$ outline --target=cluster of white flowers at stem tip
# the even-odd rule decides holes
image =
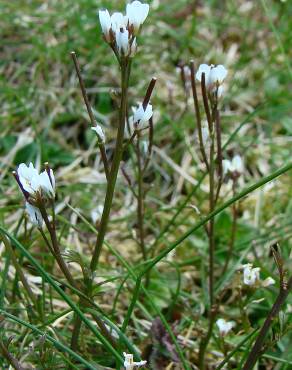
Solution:
[[[275,280],[273,278],[269,277],[262,281],[260,279],[260,268],[253,268],[253,264],[249,263],[242,266],[243,272],[243,281],[245,285],[252,286],[261,286],[266,287],[275,284]]]
[[[232,329],[235,325],[236,324],[232,321],[226,321],[226,320],[221,318],[216,321],[216,324],[219,330],[220,335],[223,336],[227,335]]]
[[[133,356],[132,354],[128,354],[124,352],[123,354],[125,359],[124,362],[124,364],[125,370],[133,370],[135,366],[136,367],[140,367],[146,365],[147,361],[134,362]]]
[[[137,49],[136,36],[145,20],[149,12],[149,5],[141,3],[140,1],[134,1],[126,6],[126,14],[115,12],[111,16],[107,9],[99,11],[99,18],[103,35],[105,39],[120,56],[133,56],[136,52]]]
[[[204,73],[205,77],[205,81],[206,89],[211,92],[216,93],[219,98],[223,93],[224,89],[223,87],[223,83],[228,73],[227,69],[222,65],[216,65],[218,66],[203,64],[201,64],[196,74],[196,78],[200,83],[202,80],[202,76]]]
[[[31,162],[28,167],[27,165],[23,163],[18,166],[18,170],[13,173],[20,188],[26,200],[26,210],[32,223],[36,226],[41,227],[43,223],[43,219],[39,207],[49,200],[52,201],[55,197],[55,178],[52,169],[46,163],[46,169],[42,172],[40,174]]]

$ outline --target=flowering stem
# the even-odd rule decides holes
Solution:
[[[217,108],[217,101],[216,104],[214,108],[215,123],[216,133],[217,153],[218,174],[218,186],[216,196],[215,200],[216,199],[217,200],[219,195],[223,177],[223,164],[222,166],[223,160],[222,149],[221,130],[221,126],[219,110]]]
[[[212,131],[212,119],[208,100],[208,96],[206,88],[205,77],[205,73],[202,73],[201,83],[202,97],[203,97],[204,109],[206,114],[209,130],[210,134]]]
[[[214,302],[214,258],[215,238],[214,223],[214,219],[211,219],[209,223],[208,238],[209,236],[209,297],[210,309]],[[215,207],[214,196],[215,185],[214,180],[215,169],[214,156],[214,132],[212,132],[210,136],[211,137],[210,156],[210,160],[209,183],[209,212],[212,213]]]
[[[210,304],[209,313],[209,324],[207,333],[202,339],[200,344],[199,353],[199,366],[200,370],[205,369],[205,355],[207,347],[211,337],[216,316],[217,310],[214,309],[214,261],[215,239],[214,221],[214,217],[209,222],[207,235],[209,240],[209,306]],[[213,125],[211,125],[212,130],[210,133],[211,144],[210,147],[210,156],[209,161],[210,165],[209,170],[209,210],[211,214],[215,208],[215,200],[214,196],[215,190],[215,186],[214,177],[215,173],[214,150],[214,134]]]
[[[138,203],[137,210],[138,225],[139,231],[139,237],[142,254],[144,261],[147,261],[147,256],[145,244],[144,239],[144,200],[143,183],[142,162],[141,158],[140,137],[138,133],[138,137],[136,147],[137,158],[138,172],[138,195],[137,199]]]
[[[114,155],[109,175],[109,179],[107,187],[103,211],[100,224],[99,230],[93,255],[90,266],[91,271],[94,272],[96,269],[99,259],[108,224],[109,220],[110,212],[112,205],[113,198],[118,172],[123,152],[123,147],[124,133],[126,120],[127,104],[128,84],[130,69],[130,61],[126,59],[121,62],[121,88],[122,92],[119,116],[119,124]]]
[[[199,144],[202,157],[204,162],[206,166],[207,171],[209,171],[209,165],[206,154],[203,140],[201,118],[199,104],[197,94],[195,79],[195,72],[194,63],[193,59],[190,63],[191,77],[191,83],[193,95],[194,105],[196,117],[196,121],[198,129]]]
[[[78,78],[80,87],[85,105],[86,105],[87,110],[91,123],[93,127],[97,124],[93,113],[91,107],[86,91],[85,85],[82,77],[81,72],[80,66],[75,51],[71,51],[71,56],[73,60],[75,68]],[[106,176],[107,180],[109,180],[109,166],[107,157],[104,144],[99,142],[98,146],[100,151],[101,157],[103,163]]]
[[[153,117],[151,117],[149,121],[149,134],[148,138],[149,138],[148,150],[147,157],[144,164],[143,171],[143,175],[147,169],[151,159],[153,146],[154,129],[153,126]]]
[[[228,251],[227,254],[225,264],[222,271],[221,276],[223,276],[227,270],[231,257],[232,257],[235,240],[237,225],[237,207],[236,203],[232,205],[232,219],[231,234]],[[235,194],[236,186],[237,182],[235,178],[233,181],[233,197]]]
[[[292,277],[290,277],[287,286],[280,286],[280,291],[276,300],[263,325],[261,329],[258,334],[257,338],[251,351],[242,369],[243,370],[249,370],[253,369],[256,362],[261,354],[262,347],[264,343],[265,338],[274,319],[278,314],[281,308],[288,296],[292,289]]]
[[[67,265],[62,257],[57,238],[56,233],[55,226],[52,226],[48,218],[48,216],[45,208],[44,205],[40,204],[39,209],[43,218],[50,235],[51,240],[54,253],[54,256],[61,270],[71,286],[76,287],[76,284],[69,270]]]

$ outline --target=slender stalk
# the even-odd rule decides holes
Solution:
[[[190,61],[191,79],[191,83],[193,96],[195,113],[196,115],[196,121],[198,129],[198,133],[199,143],[201,154],[204,162],[206,166],[207,171],[209,171],[209,165],[207,157],[203,140],[202,131],[202,125],[201,120],[200,109],[197,94],[195,79],[195,74],[194,61]]]
[[[257,361],[261,354],[262,348],[266,337],[275,317],[277,316],[282,306],[283,305],[292,289],[292,278],[291,276],[286,287],[281,286],[279,294],[275,302],[264,323],[258,334],[257,338],[251,351],[242,369],[243,370],[249,370],[253,369]]]
[[[39,208],[47,228],[49,232],[54,252],[54,256],[61,270],[71,286],[76,287],[76,285],[75,281],[70,272],[68,267],[63,258],[60,250],[59,245],[56,234],[55,226],[51,225],[45,208],[44,205],[40,205]]]
[[[232,206],[232,218],[231,235],[229,243],[229,247],[227,253],[225,264],[222,271],[221,275],[223,276],[227,270],[229,263],[232,257],[234,246],[236,233],[237,225],[237,206],[235,202]],[[233,196],[235,195],[236,185],[236,181],[234,178],[233,183]]]
[[[209,299],[210,307],[212,307],[214,300],[214,258],[215,240],[214,219],[211,219],[209,223],[208,238],[209,236]],[[214,136],[212,131],[211,135],[210,156],[210,160],[209,183],[209,212],[212,213],[215,207],[215,201],[214,197],[215,185],[214,177],[215,173],[214,152]]]
[[[130,69],[130,62],[126,60],[121,64],[121,91],[122,91],[120,108],[119,115],[119,124],[116,142],[116,146],[110,171],[108,184],[107,187],[103,211],[100,224],[99,231],[96,242],[90,266],[91,271],[94,272],[97,266],[102,248],[109,220],[110,212],[112,205],[116,182],[122,156],[123,152],[123,145],[125,125],[126,121],[127,105],[128,84]]]
[[[223,160],[222,149],[221,130],[221,124],[219,111],[217,108],[217,101],[214,109],[215,121],[216,134],[217,154],[218,174],[218,187],[216,195],[216,200],[218,199],[223,177],[223,164],[222,166]]]
[[[212,131],[212,119],[209,104],[208,100],[208,96],[206,88],[205,77],[205,73],[202,73],[201,83],[201,87],[203,100],[204,107],[207,119],[209,130],[210,134]]]
[[[141,156],[140,139],[139,134],[138,137],[136,148],[137,157],[138,173],[137,178],[138,176],[138,192],[137,203],[138,201],[137,212],[138,225],[139,233],[139,238],[141,250],[144,261],[147,261],[147,256],[144,238],[144,204],[143,183],[142,162]]]
[[[94,116],[86,91],[85,85],[82,77],[81,72],[80,66],[75,52],[73,51],[70,53],[74,63],[75,68],[78,78],[80,87],[85,105],[86,105],[87,110],[92,126],[95,126],[97,123]],[[103,163],[106,176],[107,180],[109,180],[109,166],[104,144],[100,143],[98,143],[99,148],[100,150],[101,158]]]
[[[210,310],[209,320],[209,324],[207,333],[202,339],[200,343],[199,349],[199,353],[198,364],[200,370],[204,370],[206,368],[205,359],[205,355],[208,344],[211,338],[214,325],[217,311]]]
[[[149,140],[148,151],[146,161],[145,159],[143,170],[142,169],[143,175],[147,169],[151,159],[153,146],[154,131],[153,122],[153,117],[151,117],[149,121],[149,137],[148,135]]]
[[[76,352],[78,348],[78,341],[81,329],[82,323],[82,321],[80,317],[75,313],[74,314],[74,318],[73,329],[71,338],[70,347],[72,351]],[[69,369],[71,368],[70,366]]]
[[[216,310],[213,309],[214,301],[214,262],[215,240],[215,231],[214,218],[212,218],[208,225],[208,230],[207,234],[209,242],[209,266],[208,270],[209,280],[209,317],[208,330],[206,335],[202,339],[200,344],[199,353],[199,366],[200,370],[205,369],[205,355],[207,348],[209,342],[211,337],[216,316]],[[211,142],[210,146],[209,167],[209,212],[212,213],[215,208],[215,163],[214,159],[215,145],[215,137],[214,125],[211,121],[211,127],[210,136]]]

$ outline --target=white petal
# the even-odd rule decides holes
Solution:
[[[43,219],[39,209],[31,205],[30,203],[26,202],[26,210],[32,224],[38,227],[42,227],[43,221]]]
[[[205,72],[205,81],[207,87],[209,84],[209,77],[211,69],[211,66],[210,66],[206,64],[201,64],[196,74],[196,78],[200,83],[201,81],[203,72],[204,74]]]
[[[124,30],[123,28],[123,31],[117,30],[116,33],[116,42],[118,49],[119,53],[122,54],[127,55],[129,50],[129,34],[128,30]]]
[[[126,20],[123,14],[119,12],[116,12],[112,14],[111,19],[111,26],[113,30],[115,33],[119,31],[120,31],[121,28],[126,28]]]
[[[215,84],[215,83],[222,84],[227,75],[228,72],[223,65],[219,65],[215,67],[214,66],[211,70],[210,77],[210,83]]]
[[[137,32],[142,24],[143,24],[148,15],[149,11],[149,5],[147,4],[143,4],[139,1],[135,1],[127,5],[126,10],[127,17],[129,21],[130,24],[134,26],[134,32]]]
[[[39,181],[38,179],[41,188],[44,192],[44,193],[50,197],[54,197],[55,196],[55,192],[50,180],[50,179],[47,172],[45,171],[43,171],[39,176]]]
[[[111,27],[111,17],[108,11],[109,10],[100,10],[99,13],[99,18],[101,26],[102,31],[105,36],[107,36]]]
[[[223,160],[222,162],[223,168],[223,172],[225,176],[230,170],[231,168],[231,162],[228,160]]]
[[[140,103],[138,107],[134,112],[133,118],[133,122],[136,127],[136,128],[141,129],[145,128],[153,114],[152,105],[150,104],[148,104],[145,110],[146,111],[144,111],[142,103]]]
[[[95,131],[99,139],[102,143],[105,143],[105,135],[100,125],[96,124],[98,125],[95,127],[91,127],[92,130]]]
[[[234,327],[235,323],[231,321],[227,322],[227,321],[223,319],[219,319],[216,321],[216,325],[218,326],[219,331],[221,335],[225,335]]]
[[[232,166],[233,170],[238,172],[241,173],[243,172],[243,163],[242,158],[238,155],[236,155],[232,160]]]

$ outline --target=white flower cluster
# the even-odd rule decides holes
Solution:
[[[196,74],[196,78],[200,83],[202,80],[202,76],[204,73],[205,77],[205,83],[207,90],[217,94],[218,98],[219,96],[220,98],[224,91],[223,83],[228,73],[227,69],[222,65],[216,65],[218,66],[203,64],[201,64]]]
[[[51,199],[55,197],[55,180],[53,172],[51,169],[44,171],[40,173],[35,169],[33,164],[31,162],[28,167],[27,165],[23,163],[18,166],[17,173],[18,179],[23,189],[26,193],[34,198],[39,194],[47,198]]]
[[[41,227],[43,222],[43,217],[42,219],[41,213],[37,205],[41,202],[48,200],[53,200],[55,197],[55,180],[53,172],[49,167],[44,171],[40,173],[36,170],[31,162],[28,167],[26,164],[22,163],[14,174],[20,188],[26,200],[26,210],[29,216],[31,222],[36,226]]]
[[[260,286],[267,287],[271,285],[275,284],[275,280],[273,278],[269,277],[262,281],[261,282],[260,275],[260,268],[253,268],[253,264],[249,263],[242,266],[243,272],[243,281],[245,285],[252,286]]]
[[[137,49],[136,37],[149,12],[149,5],[141,3],[140,1],[134,1],[126,6],[126,15],[117,11],[111,15],[107,10],[99,10],[99,18],[102,30],[105,40],[114,47],[121,56],[133,56]]]
[[[143,104],[139,102],[138,107],[132,107],[133,114],[129,119],[130,124],[131,128],[132,129],[137,131],[145,129],[147,126],[149,121],[153,115],[152,105],[149,102],[144,111]]]
[[[238,155],[236,155],[231,159],[233,160],[223,160],[223,169],[224,175],[228,174],[228,173],[232,174],[236,174],[238,175],[242,174],[244,170],[244,166],[242,158]]]
[[[223,336],[227,335],[232,329],[235,325],[236,324],[232,321],[226,321],[226,320],[221,318],[216,321],[216,324],[219,330],[220,335]]]
[[[131,354],[123,353],[125,360],[124,359],[124,364],[125,370],[133,370],[135,366],[136,367],[140,367],[146,365],[147,361],[134,362],[133,355]]]

